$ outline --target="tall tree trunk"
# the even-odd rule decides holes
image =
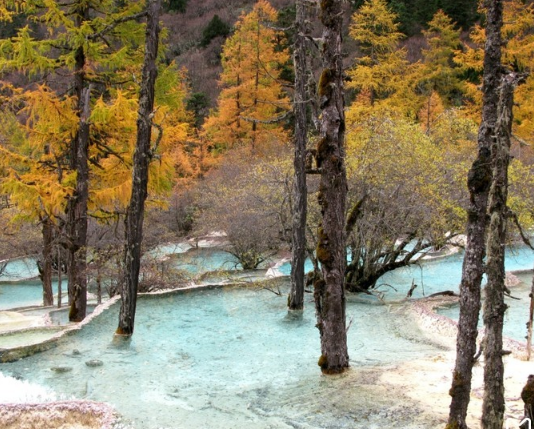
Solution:
[[[530,361],[531,357],[532,347],[532,340],[534,316],[534,276],[531,283],[531,290],[529,295],[530,299],[529,316],[527,324],[527,361]]]
[[[87,288],[86,272],[87,214],[89,169],[88,164],[90,97],[90,89],[85,87],[85,71],[86,59],[83,47],[79,46],[75,53],[74,88],[78,101],[79,129],[71,144],[70,157],[70,168],[77,172],[75,190],[67,205],[67,222],[66,226],[68,255],[67,256],[68,300],[70,306],[69,315],[69,320],[75,322],[83,320],[86,314]],[[79,2],[79,7],[74,11],[77,15],[76,26],[80,29],[85,21],[89,20],[89,10],[85,2]]]
[[[302,0],[296,0],[296,31],[294,47],[295,91],[294,101],[295,127],[294,168],[293,201],[292,226],[291,288],[288,301],[289,310],[302,310],[303,306],[305,281],[306,235],[307,201],[306,166],[307,120],[306,108],[307,90],[306,85],[307,77],[305,7]]]
[[[482,428],[487,429],[502,429],[505,408],[504,391],[504,375],[502,333],[505,312],[507,307],[504,301],[505,281],[505,247],[508,185],[508,168],[510,160],[510,143],[512,124],[513,95],[516,82],[514,74],[510,74],[502,79],[496,127],[496,137],[493,149],[493,177],[489,200],[489,213],[490,219],[487,244],[487,255],[486,272],[488,280],[485,289],[484,314],[485,337],[484,342],[484,391],[482,417]]]
[[[342,54],[341,50],[343,13],[341,0],[321,1],[321,20],[324,26],[322,55],[323,69],[318,86],[318,94],[320,98],[322,112],[321,121],[321,137],[317,147],[316,162],[321,171],[321,177],[318,197],[322,215],[322,223],[318,230],[317,258],[321,264],[323,280],[316,281],[314,294],[316,310],[317,324],[320,334],[322,354],[318,362],[324,374],[342,373],[349,366],[346,333],[344,275],[346,263],[345,213],[347,188],[344,145],[345,127],[342,69]]]
[[[89,189],[89,174],[88,155],[90,124],[89,120],[90,114],[90,94],[91,88],[87,87],[82,90],[82,106],[77,139],[76,169],[77,173],[76,188],[73,197],[73,203],[70,208],[69,214],[70,230],[69,260],[70,264],[68,275],[69,301],[70,305],[69,317],[70,321],[78,322],[84,319],[86,315],[87,295],[87,232],[88,223],[87,216]]]
[[[63,270],[62,261],[61,248],[59,245],[57,248],[57,268],[58,282],[58,286],[57,307],[61,309],[62,303],[62,280]]]
[[[122,291],[122,299],[119,317],[119,324],[115,334],[129,336],[133,334],[140,266],[143,221],[144,217],[144,208],[147,192],[149,165],[152,154],[151,142],[152,120],[154,105],[154,96],[157,73],[156,61],[157,57],[159,33],[159,17],[161,5],[161,0],[149,0],[146,30],[145,52],[140,93],[137,126],[137,142],[134,157],[134,167],[132,179],[132,192],[125,222],[125,234],[126,238],[124,266],[125,272],[125,279]]]
[[[447,428],[466,429],[466,417],[470,398],[472,371],[476,350],[477,328],[480,310],[480,290],[482,275],[484,270],[485,238],[487,223],[487,205],[492,173],[491,168],[491,148],[493,144],[499,94],[498,89],[501,73],[501,56],[502,0],[485,0],[487,22],[483,80],[483,96],[482,119],[478,134],[478,154],[468,174],[468,187],[470,195],[467,225],[467,241],[462,270],[462,278],[460,286],[460,308],[456,352],[456,360],[451,388],[449,392],[452,397]]]
[[[53,306],[52,273],[52,252],[53,230],[53,226],[50,218],[47,216],[41,219],[42,227],[43,244],[42,255],[42,260],[40,261],[38,266],[39,270],[39,276],[41,280],[43,289],[43,306]]]

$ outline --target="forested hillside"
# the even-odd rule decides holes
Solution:
[[[167,7],[167,13],[163,15],[163,20],[169,31],[168,38],[169,51],[167,55],[189,71],[189,78],[194,96],[191,104],[203,108],[207,103],[212,108],[219,90],[217,83],[221,69],[220,55],[223,41],[231,32],[240,14],[251,10],[256,1],[250,0],[208,1],[198,2],[190,0],[171,0]],[[421,32],[427,28],[434,14],[441,8],[465,33],[481,18],[477,12],[477,0],[453,1],[392,0],[387,2],[392,11],[396,13],[399,24],[399,29],[403,34],[402,44],[407,46],[409,59],[413,61],[421,59],[421,50],[425,45]],[[279,14],[277,26],[281,28],[287,28],[291,26],[295,16],[294,2],[287,0],[274,0],[270,2]],[[364,0],[353,0],[344,5],[344,19],[347,24],[352,13],[364,4]],[[350,38],[345,37],[346,64],[349,65],[350,59],[354,58],[357,47]],[[344,30],[347,37],[348,26]],[[291,34],[290,28],[287,32]]]

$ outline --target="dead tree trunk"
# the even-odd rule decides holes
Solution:
[[[145,53],[140,92],[137,125],[137,142],[134,157],[134,167],[132,177],[132,192],[125,221],[125,236],[126,240],[124,262],[124,280],[122,292],[122,299],[119,317],[119,322],[116,334],[129,336],[133,335],[140,265],[143,223],[144,217],[144,208],[147,192],[149,165],[153,151],[151,146],[152,120],[154,105],[154,97],[157,68],[156,64],[159,38],[159,17],[161,5],[161,0],[149,0],[145,40]]]
[[[52,273],[53,224],[48,216],[46,216],[41,219],[42,229],[43,243],[42,256],[40,261],[38,262],[39,276],[41,280],[43,289],[43,306],[49,306],[53,305]]]
[[[528,377],[527,382],[521,392],[521,397],[524,403],[524,419],[529,419],[531,424],[534,420],[534,375],[530,374]],[[522,429],[531,429],[531,425],[528,421],[523,423],[520,427]]]
[[[534,276],[531,283],[531,290],[529,295],[530,301],[529,318],[527,324],[527,361],[530,361],[532,349],[532,335],[533,331],[534,313]]]
[[[296,0],[296,31],[294,47],[295,91],[294,100],[295,128],[294,169],[292,231],[291,288],[288,301],[289,310],[302,310],[303,306],[305,281],[306,235],[307,201],[306,166],[307,121],[306,106],[307,93],[306,88],[307,76],[305,7],[302,0]]]
[[[505,409],[504,388],[504,373],[502,332],[504,320],[504,316],[507,306],[504,301],[505,283],[505,248],[508,184],[508,168],[510,160],[510,145],[512,122],[513,94],[517,82],[515,74],[510,74],[502,78],[495,130],[496,137],[492,151],[493,165],[493,177],[489,200],[489,212],[490,220],[488,232],[486,273],[488,280],[485,289],[484,314],[483,316],[485,329],[484,348],[484,391],[482,417],[482,428],[487,429],[502,429]]]
[[[66,226],[67,240],[68,301],[70,306],[69,315],[69,320],[77,322],[83,320],[86,314],[87,287],[86,272],[87,265],[86,258],[87,230],[87,210],[89,178],[88,156],[89,138],[90,89],[85,87],[85,73],[86,59],[83,47],[81,46],[76,49],[75,55],[74,88],[78,101],[79,129],[71,144],[70,157],[70,169],[77,171],[76,182],[76,187],[73,195],[69,199],[67,207],[67,222]],[[79,29],[89,18],[89,9],[85,3],[78,6],[76,24]]]
[[[68,277],[69,299],[70,306],[69,315],[69,321],[78,322],[84,319],[86,315],[87,295],[87,231],[88,223],[87,216],[89,192],[89,173],[88,156],[90,125],[89,119],[90,115],[90,97],[91,87],[83,88],[81,99],[81,109],[80,121],[77,138],[76,165],[77,176],[76,181],[76,188],[71,200],[68,219],[70,228],[69,235],[69,258]]]
[[[62,303],[62,284],[63,266],[61,248],[59,245],[57,248],[57,268],[58,284],[57,291],[58,289],[57,303],[57,307],[61,309]]]
[[[462,278],[460,286],[460,311],[456,350],[456,360],[451,388],[449,392],[452,397],[447,428],[462,429],[468,428],[465,421],[470,398],[472,369],[476,352],[477,327],[480,310],[480,290],[482,275],[484,270],[485,238],[487,223],[487,205],[492,173],[491,166],[491,148],[494,137],[498,100],[498,89],[501,73],[501,56],[502,0],[488,0],[485,2],[487,19],[485,53],[484,57],[482,121],[478,133],[478,154],[468,174],[468,187],[470,195],[467,225],[467,241],[462,270]]]
[[[324,25],[322,55],[323,68],[318,86],[318,92],[322,110],[320,136],[316,154],[316,163],[321,172],[321,176],[318,197],[322,215],[322,222],[318,232],[317,258],[321,264],[323,279],[316,281],[314,294],[316,310],[317,324],[320,334],[322,354],[318,362],[323,373],[328,374],[342,373],[349,365],[346,332],[344,277],[346,262],[345,212],[347,188],[344,145],[345,127],[342,68],[342,54],[341,50],[343,13],[341,0],[321,1],[321,20]]]

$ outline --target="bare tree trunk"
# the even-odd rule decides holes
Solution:
[[[520,427],[520,429],[531,429],[532,422],[534,422],[534,375],[530,374],[528,377],[527,382],[521,392],[521,397],[524,402],[524,423]]]
[[[41,219],[42,227],[43,244],[42,255],[42,260],[38,263],[39,272],[39,276],[41,280],[43,289],[43,306],[53,306],[52,273],[52,252],[53,230],[53,226],[49,217],[47,216]]]
[[[306,238],[307,197],[306,166],[307,120],[306,107],[307,92],[306,87],[307,76],[305,7],[302,0],[296,0],[296,31],[294,49],[295,89],[294,103],[295,125],[294,171],[293,198],[292,233],[291,288],[288,301],[289,310],[303,310],[305,278]]]
[[[530,303],[529,318],[527,324],[527,361],[530,361],[532,349],[532,335],[533,331],[534,313],[534,276],[531,283],[531,290],[529,295],[530,299]]]
[[[90,124],[89,120],[90,112],[90,95],[91,87],[83,88],[81,100],[81,113],[77,139],[76,168],[77,173],[76,186],[69,212],[69,248],[70,252],[69,259],[68,281],[70,309],[69,314],[69,321],[78,322],[84,319],[86,315],[87,295],[87,279],[86,275],[87,267],[87,215],[89,192],[89,174],[88,155]]]
[[[513,73],[502,78],[498,110],[498,116],[495,130],[496,137],[493,149],[493,179],[489,199],[489,208],[490,222],[488,231],[486,272],[488,280],[485,289],[484,314],[485,337],[484,342],[484,391],[482,417],[482,428],[487,429],[502,429],[505,408],[504,389],[504,374],[502,332],[504,320],[504,316],[507,306],[504,301],[505,281],[505,249],[508,183],[508,168],[510,160],[510,146],[514,89],[517,82]]]
[[[447,429],[467,429],[465,420],[470,399],[472,371],[476,350],[477,328],[480,310],[480,288],[484,265],[483,261],[485,254],[485,236],[487,224],[487,205],[492,173],[491,168],[491,149],[494,137],[498,100],[498,89],[501,72],[501,56],[502,0],[485,0],[487,23],[484,63],[482,120],[478,134],[478,154],[468,174],[468,186],[470,194],[467,225],[467,241],[462,270],[462,278],[460,286],[460,311],[456,351],[456,360],[451,388],[449,392],[452,397]]]
[[[344,145],[345,127],[342,69],[342,55],[341,51],[343,14],[341,0],[321,1],[321,20],[324,26],[322,55],[323,69],[318,86],[318,94],[320,98],[322,112],[321,121],[321,137],[317,147],[316,162],[321,171],[321,177],[318,197],[322,215],[322,224],[319,228],[316,254],[321,266],[324,280],[316,281],[314,294],[316,310],[317,324],[320,334],[322,353],[318,363],[323,373],[328,374],[342,373],[349,365],[346,330],[344,276],[346,261],[345,213],[347,188]]]
[[[87,266],[86,257],[87,231],[87,210],[89,179],[88,154],[89,140],[90,88],[85,88],[85,71],[86,59],[83,47],[79,46],[76,51],[75,56],[74,87],[78,101],[79,129],[71,144],[70,159],[70,168],[77,172],[75,190],[67,205],[67,223],[66,227],[68,256],[67,258],[69,310],[69,320],[75,322],[83,320],[86,314],[87,289],[86,270]],[[77,12],[76,25],[80,28],[89,18],[89,10],[86,4],[81,2]]]
[[[62,280],[63,268],[62,263],[61,248],[59,245],[57,248],[58,253],[57,256],[57,262],[58,266],[57,270],[58,280],[58,288],[57,307],[61,309],[62,303]]]
[[[129,336],[133,334],[139,276],[145,200],[147,196],[148,174],[149,165],[152,154],[151,142],[152,120],[154,105],[154,97],[157,68],[156,64],[159,38],[159,17],[161,5],[161,0],[149,0],[146,30],[145,53],[140,92],[137,126],[137,142],[134,157],[134,167],[132,179],[132,192],[125,222],[125,234],[126,238],[125,253],[125,279],[122,291],[122,301],[119,316],[119,324],[115,334]]]

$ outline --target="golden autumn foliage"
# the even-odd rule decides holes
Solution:
[[[280,121],[291,109],[289,100],[283,90],[280,78],[281,66],[289,60],[288,51],[282,48],[279,39],[283,37],[280,32],[268,27],[267,23],[274,23],[277,18],[277,12],[266,0],[259,0],[249,14],[243,14],[236,24],[234,34],[227,39],[223,47],[222,58],[223,71],[220,78],[221,92],[219,97],[217,110],[211,114],[204,124],[204,136],[218,152],[237,146],[248,146],[253,152],[260,151],[267,147],[287,142],[288,136]]]
[[[530,3],[519,0],[504,1],[504,21],[502,33],[506,43],[503,47],[502,56],[503,65],[507,70],[524,73],[534,69],[534,36],[531,29],[534,24],[534,6]],[[477,24],[471,32],[469,43],[464,43],[462,52],[458,51],[454,61],[459,65],[463,76],[467,98],[471,101],[467,104],[467,113],[474,119],[478,121],[480,117],[482,94],[480,90],[483,61],[483,49],[485,41],[485,30]],[[523,140],[531,140],[534,135],[534,100],[531,95],[534,90],[534,79],[531,73],[526,79],[525,83],[516,89],[515,94],[513,133]]]
[[[423,50],[423,61],[418,72],[420,76],[418,86],[425,97],[429,97],[433,93],[437,93],[445,107],[462,105],[462,87],[458,71],[458,66],[454,61],[455,55],[461,47],[460,38],[460,31],[456,29],[452,21],[443,11],[439,10],[428,24],[428,29],[423,32],[429,48]]]
[[[79,116],[76,96],[65,90],[73,78],[76,52],[82,47],[85,57],[84,78],[91,83],[89,160],[90,164],[90,190],[89,211],[99,217],[123,212],[128,202],[131,186],[131,172],[136,130],[138,85],[142,56],[143,25],[127,17],[140,13],[144,2],[130,2],[120,7],[112,0],[100,0],[90,6],[106,10],[106,14],[98,14],[79,24],[73,11],[79,6],[78,2],[62,5],[56,2],[46,2],[45,8],[32,1],[20,1],[29,19],[46,24],[47,38],[37,38],[29,25],[22,27],[14,37],[0,40],[0,66],[5,73],[21,73],[31,82],[21,87],[2,81],[2,102],[7,116],[14,112],[20,123],[18,127],[25,136],[17,146],[5,143],[0,146],[3,152],[2,185],[5,192],[9,192],[20,209],[36,214],[43,210],[50,215],[58,215],[65,210],[66,197],[73,193],[76,181],[76,173],[70,170],[71,146],[79,126]],[[175,171],[181,169],[181,177],[196,177],[205,164],[196,160],[197,148],[190,154],[186,148],[191,141],[200,146],[190,135],[191,117],[184,107],[188,91],[184,72],[172,64],[161,68],[158,81],[154,122],[158,128],[155,133],[154,161],[150,168],[149,201],[159,201],[159,196],[169,192],[175,183]],[[41,84],[36,83],[44,76],[48,78]],[[6,6],[13,7],[13,2],[7,2]]]
[[[355,66],[347,72],[351,80],[347,86],[356,90],[359,95],[347,114],[347,120],[350,121],[375,109],[396,110],[408,116],[416,115],[415,105],[410,102],[416,99],[413,95],[413,80],[411,79],[406,54],[406,50],[399,45],[404,35],[398,31],[397,15],[390,10],[385,0],[368,0],[353,14],[349,34],[352,38],[358,42],[361,55],[357,58]]]

